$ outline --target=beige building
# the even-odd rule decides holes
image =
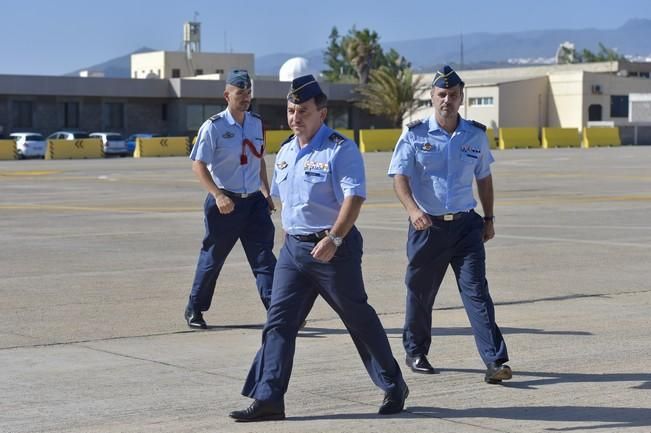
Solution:
[[[131,54],[131,78],[154,78],[161,79],[178,78],[217,74],[220,79],[232,69],[245,69],[254,74],[254,53],[215,53],[193,52],[188,56],[186,52],[156,51],[147,53]]]
[[[463,103],[460,112],[463,117],[478,121],[494,129],[502,127],[572,127],[580,130],[591,122],[621,126],[629,126],[629,93],[651,93],[651,63],[633,63],[624,61],[582,64],[554,65],[497,69],[457,71],[466,84]],[[422,74],[423,91],[417,96],[420,101],[420,109],[405,122],[431,115],[433,111],[430,102],[430,84],[435,74]]]

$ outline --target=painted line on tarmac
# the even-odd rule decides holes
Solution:
[[[570,238],[549,237],[535,236],[523,236],[503,234],[499,233],[495,238],[500,238],[524,240],[531,240],[551,242],[563,242],[580,244],[601,245],[624,247],[630,247],[647,249],[651,249],[651,245],[647,244],[610,241],[604,240],[589,240]],[[373,225],[365,225],[357,225],[358,228],[365,230],[381,230],[407,233],[406,227],[393,227]]]
[[[104,213],[109,212],[134,213],[165,213],[188,212],[202,212],[199,206],[190,207],[180,207],[176,208],[172,207],[104,207],[78,206],[54,205],[23,204],[7,204],[0,205],[0,209],[9,210],[43,210],[62,211],[85,212],[100,212]]]
[[[31,171],[6,171],[0,172],[0,176],[42,176],[47,175],[58,174],[63,173],[63,170],[33,170]]]

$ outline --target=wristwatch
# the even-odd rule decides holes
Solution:
[[[342,237],[338,237],[331,233],[328,233],[327,237],[331,240],[336,247],[337,247],[341,246],[343,242],[343,238]]]
[[[495,216],[484,216],[483,219],[486,222],[494,222],[495,220]]]

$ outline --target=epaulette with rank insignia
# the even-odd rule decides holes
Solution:
[[[342,144],[345,140],[345,138],[339,134],[335,132],[329,136],[329,139],[334,142],[338,145]]]
[[[482,131],[486,131],[487,127],[483,124],[479,122],[472,120],[468,120],[472,125],[482,130]]]
[[[260,114],[253,112],[249,112],[252,116],[257,118],[261,120],[262,120],[262,118]]]
[[[219,113],[215,114],[208,119],[209,120],[212,122],[214,122],[219,119],[223,118],[224,114],[222,111],[221,113]]]
[[[292,134],[284,140],[280,145],[280,147],[284,146],[286,144],[291,141],[294,137],[294,134]]]
[[[424,119],[419,119],[408,123],[406,126],[409,129],[411,129],[423,123],[424,121]]]

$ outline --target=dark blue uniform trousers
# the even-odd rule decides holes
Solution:
[[[432,308],[441,283],[449,264],[453,268],[464,307],[468,316],[478,350],[484,363],[495,362],[506,362],[508,358],[507,349],[500,330],[495,321],[494,305],[489,293],[488,285],[485,275],[485,251],[482,238],[484,221],[476,212],[472,211],[453,221],[432,220],[433,224],[428,230],[416,231],[410,223],[407,244],[408,264],[405,281],[407,286],[406,317],[403,335],[403,343],[408,356],[427,355],[431,344]]]
[[[236,206],[230,214],[220,214],[213,195],[209,193],[204,203],[205,223],[205,234],[199,257],[189,300],[189,305],[196,311],[207,311],[210,307],[218,276],[228,255],[238,240],[242,243],[246,256],[256,280],[256,284],[261,299],[267,310],[270,304],[273,276],[276,260],[272,250],[273,246],[275,230],[269,214],[269,204],[262,194],[258,192],[246,198],[231,198]]]
[[[275,273],[272,300],[262,338],[262,345],[255,358],[242,391],[243,395],[260,400],[282,400],[287,390],[292,368],[297,334],[300,326],[305,319],[319,294],[337,312],[350,334],[366,369],[374,383],[386,392],[404,383],[400,369],[394,358],[384,329],[374,309],[368,303],[361,272],[362,236],[354,227],[338,249],[334,258],[328,263],[318,262],[309,254],[316,243],[300,241],[288,234],[280,253]]]

